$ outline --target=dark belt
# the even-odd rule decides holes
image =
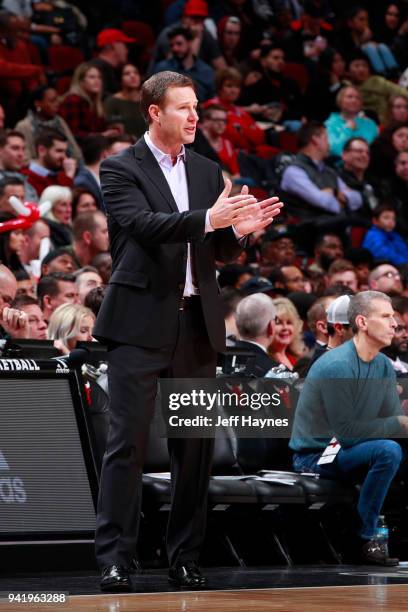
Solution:
[[[192,296],[182,296],[179,301],[179,308],[177,308],[181,311],[187,310],[191,308],[200,303],[200,296],[198,295],[194,295]]]

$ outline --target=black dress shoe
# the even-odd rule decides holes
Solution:
[[[368,540],[362,547],[360,551],[360,562],[363,562],[365,564],[389,567],[397,566],[399,563],[399,559],[389,557],[381,548],[376,540]]]
[[[195,589],[205,587],[207,584],[207,579],[202,574],[195,562],[186,562],[183,564],[179,564],[174,567],[169,569],[169,583],[179,588]]]
[[[104,568],[102,571],[100,586],[102,591],[111,592],[127,592],[132,591],[132,587],[129,575],[129,570],[121,565],[112,565]]]

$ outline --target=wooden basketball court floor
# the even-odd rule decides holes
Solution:
[[[267,612],[271,611],[282,612],[374,612],[378,611],[397,612],[408,611],[408,585],[373,585],[330,587],[313,587],[262,589],[231,591],[212,591],[198,592],[107,595],[68,596],[66,603],[56,604],[36,604],[0,602],[0,611],[21,612],[25,610],[35,611],[98,612],[210,612],[214,611],[231,612]]]
[[[99,593],[99,572],[39,572],[35,574],[0,573],[0,612],[46,611],[59,612],[270,612],[408,612],[408,562],[402,562],[399,567],[384,568],[350,565],[325,565],[282,567],[220,568],[204,568],[209,581],[209,588],[202,591],[176,591],[169,586],[166,570],[150,570],[132,575],[132,583],[135,592],[121,595]],[[65,593],[66,603],[33,603],[9,601],[9,593],[24,595],[27,601],[29,594],[54,593]]]

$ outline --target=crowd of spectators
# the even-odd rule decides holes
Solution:
[[[92,280],[88,290],[108,283],[110,262],[106,221],[99,179],[100,162],[137,142],[146,128],[139,106],[142,80],[160,70],[175,70],[194,79],[200,104],[200,120],[194,150],[220,163],[238,193],[245,183],[257,197],[276,192],[286,204],[274,227],[250,238],[245,253],[229,266],[219,266],[219,282],[226,309],[229,337],[241,338],[233,318],[239,299],[251,293],[268,293],[276,300],[277,324],[273,343],[268,348],[271,359],[292,370],[311,357],[322,340],[323,307],[338,295],[373,288],[408,299],[408,77],[408,15],[406,2],[344,3],[327,0],[251,2],[247,0],[180,0],[155,4],[151,12],[142,2],[122,3],[120,15],[112,8],[103,24],[91,4],[58,0],[39,2],[4,0],[0,14],[0,254],[2,265],[0,296],[7,307],[2,322],[3,336],[35,336],[38,331],[26,311],[36,310],[34,303],[21,303],[22,294],[35,300],[51,338],[53,312],[63,303],[85,303],[86,293],[80,279],[87,274]],[[21,200],[50,205],[48,211],[28,229],[12,229],[16,212],[8,201],[12,194]],[[317,322],[311,313],[320,312]]]

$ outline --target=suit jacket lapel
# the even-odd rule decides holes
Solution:
[[[172,212],[178,212],[178,208],[165,177],[159,165],[154,156],[146,144],[143,136],[134,147],[134,151],[135,157],[139,162],[143,161],[143,164],[140,164],[140,169],[158,190],[166,201]]]
[[[201,198],[205,187],[200,179],[199,169],[196,165],[196,159],[192,156],[190,151],[186,148],[186,172],[188,188],[189,204],[189,210],[196,210],[202,208]]]

